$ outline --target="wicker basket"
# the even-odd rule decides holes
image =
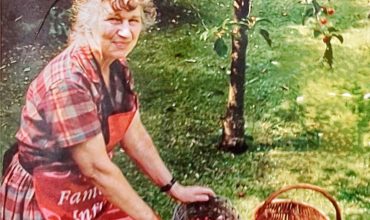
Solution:
[[[231,204],[226,198],[218,197],[213,197],[209,201],[205,202],[197,202],[186,204],[180,204],[176,206],[172,220],[189,220],[198,219],[205,220],[203,219],[214,220],[241,220],[238,214]]]
[[[257,208],[254,214],[254,220],[329,220],[329,217],[322,212],[311,205],[286,199],[276,199],[276,197],[285,192],[294,189],[307,189],[315,191],[321,193],[325,197],[332,203],[335,208],[336,214],[336,220],[341,220],[340,208],[334,198],[324,190],[321,188],[313,185],[307,184],[298,184],[283,188],[273,193],[267,198],[265,202],[258,207]]]

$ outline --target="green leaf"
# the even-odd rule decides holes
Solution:
[[[330,68],[332,68],[333,62],[333,53],[332,46],[330,42],[330,40],[327,44],[326,42],[326,48],[323,59],[324,61],[325,62],[329,64]]]
[[[262,36],[266,41],[271,48],[272,43],[272,39],[271,41],[269,33],[268,31],[264,29],[260,29],[260,33]]]
[[[237,23],[241,26],[244,26],[248,29],[252,28],[254,25],[251,25],[251,22],[247,21],[248,22],[242,21],[241,21]],[[235,24],[234,22],[233,24]]]
[[[226,25],[230,24],[230,19],[228,18],[226,18],[223,22],[221,27],[224,29],[226,29]]]
[[[218,33],[218,27],[216,27],[218,26],[214,27],[210,29],[209,30],[209,36],[214,35],[217,31]]]
[[[312,0],[312,2],[314,9],[315,15],[316,15],[320,12],[321,8],[321,7],[317,1],[316,0]]]
[[[309,17],[313,17],[314,15],[314,9],[312,8],[308,8],[303,15],[302,20],[302,25],[304,25],[307,18]]]
[[[271,20],[270,20],[266,18],[257,17],[255,22],[258,23],[259,22],[263,22],[264,21],[272,24]]]
[[[326,7],[323,7],[322,10],[325,15],[328,15],[328,12]]]
[[[228,49],[228,48],[223,38],[217,38],[217,39],[214,44],[214,49],[219,56],[222,57],[226,57]]]
[[[314,35],[314,37],[317,37],[321,35],[319,34],[323,33],[319,30],[315,29],[313,33]]]
[[[339,31],[337,29],[333,27],[329,27],[328,30],[330,33],[335,32]]]
[[[203,32],[200,36],[200,40],[205,41],[208,39],[209,31],[207,30]]]
[[[338,34],[333,34],[334,38],[335,36],[342,44],[344,41],[344,39],[342,35]]]

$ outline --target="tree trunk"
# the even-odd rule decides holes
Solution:
[[[219,147],[223,150],[235,153],[241,153],[246,151],[247,147],[244,136],[244,93],[246,58],[246,51],[248,42],[247,29],[245,25],[235,25],[232,34],[232,57],[229,91],[228,101],[226,114],[223,121],[223,128],[222,139]],[[234,20],[237,24],[249,16],[251,0],[234,0]]]

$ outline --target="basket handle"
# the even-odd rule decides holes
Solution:
[[[272,201],[274,199],[281,194],[290,190],[295,189],[309,189],[320,193],[330,201],[333,205],[335,209],[336,213],[336,220],[341,220],[341,214],[339,206],[335,199],[328,193],[323,189],[317,186],[316,186],[309,184],[295,184],[297,185],[293,185],[285,187],[271,194],[266,200],[261,208],[261,210],[265,210],[265,209],[269,203],[270,204]]]

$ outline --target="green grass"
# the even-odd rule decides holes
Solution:
[[[273,23],[263,26],[270,31],[273,44],[271,49],[257,33],[251,32],[248,50],[248,63],[245,104],[246,134],[253,137],[252,146],[249,152],[239,156],[221,152],[216,149],[221,133],[220,121],[225,111],[228,91],[229,58],[218,58],[213,50],[211,41],[203,42],[198,39],[205,26],[210,28],[221,23],[226,17],[232,17],[232,2],[223,0],[204,1],[173,0],[170,5],[162,5],[166,10],[162,17],[162,22],[143,35],[130,60],[140,98],[142,119],[167,165],[182,183],[208,185],[218,194],[229,198],[240,213],[242,219],[250,219],[255,208],[272,192],[284,186],[299,183],[310,183],[323,187],[331,193],[339,203],[345,219],[370,219],[370,162],[369,101],[362,98],[369,91],[370,53],[368,9],[366,0],[350,1],[332,1],[336,10],[333,20],[344,36],[344,44],[334,43],[334,70],[323,67],[319,62],[325,48],[320,38],[314,38],[309,28],[301,25],[301,14],[304,8],[295,1],[254,1],[253,15],[269,18]],[[122,170],[143,198],[157,210],[165,220],[170,219],[175,203],[161,193],[142,176],[125,155],[116,159]],[[8,126],[1,131],[0,144],[10,142],[17,126],[20,105],[23,101],[11,104],[14,97],[18,101],[24,89],[23,83],[16,88],[4,83],[1,87],[3,93],[1,122]],[[329,202],[319,195],[309,191],[297,191],[284,195],[295,200],[311,203],[333,216],[333,209]],[[345,93],[351,93],[351,97],[341,96]]]
[[[226,1],[213,1],[206,4],[200,1],[192,5],[198,8],[202,19],[187,23],[172,24],[147,34],[131,58],[138,90],[141,94],[142,118],[160,150],[167,164],[184,183],[209,185],[219,194],[230,198],[239,210],[243,219],[249,219],[255,207],[272,192],[285,185],[304,182],[322,186],[338,199],[346,219],[367,219],[369,215],[369,149],[365,137],[368,131],[357,130],[362,120],[368,121],[369,113],[359,113],[360,106],[368,108],[368,102],[360,99],[368,91],[369,53],[368,41],[365,37],[367,24],[366,9],[350,1],[342,1],[335,6],[337,13],[334,18],[345,37],[344,45],[334,44],[335,66],[333,71],[321,66],[319,61],[325,48],[320,39],[315,39],[307,27],[300,25],[303,6],[289,1],[255,1],[253,14],[269,18],[274,24],[264,26],[270,31],[273,41],[273,47],[269,48],[258,34],[251,33],[248,51],[248,62],[245,116],[247,120],[246,131],[254,137],[252,152],[236,157],[215,150],[220,136],[220,120],[225,110],[227,95],[229,60],[217,57],[212,49],[212,42],[201,42],[198,37],[204,29],[201,20],[208,28],[221,23],[224,18],[231,17],[231,4]],[[145,181],[139,177],[140,187],[136,187],[146,199],[168,220],[174,206]],[[333,214],[330,204],[314,193],[298,192],[298,196],[291,195],[297,200],[309,202]],[[340,95],[347,92],[355,95],[348,100]],[[298,96],[305,97],[302,105],[295,102]],[[178,1],[178,5],[187,7],[190,1]],[[245,196],[239,199],[238,192],[244,192]],[[337,93],[334,98],[327,93]],[[217,15],[210,13],[217,10]]]

